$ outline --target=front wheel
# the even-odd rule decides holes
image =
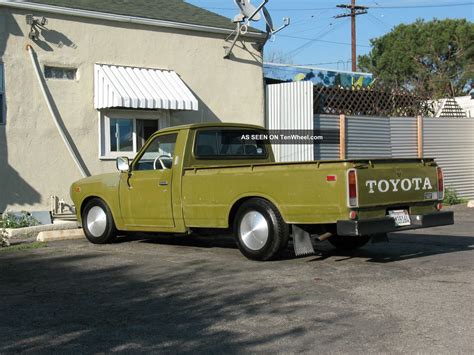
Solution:
[[[235,220],[234,229],[239,248],[243,255],[252,260],[266,261],[275,258],[281,250],[285,248],[288,242],[289,236],[289,227],[284,221],[276,207],[266,200],[258,198],[254,198],[245,202],[238,210]]]
[[[369,242],[371,238],[370,236],[353,236],[355,237],[346,236],[332,235],[328,240],[336,249],[345,251],[354,250],[363,246]]]
[[[117,232],[110,209],[105,202],[97,198],[88,201],[84,208],[82,216],[82,223],[85,236],[91,242],[95,244],[104,244],[113,242],[117,236]]]

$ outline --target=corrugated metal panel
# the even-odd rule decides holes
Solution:
[[[330,160],[339,159],[339,144],[314,144],[314,156],[316,160]],[[314,130],[339,130],[340,122],[339,116],[325,115],[314,115]]]
[[[433,157],[444,170],[446,186],[454,188],[460,196],[467,198],[474,198],[474,119],[464,118],[425,118],[423,121],[423,148],[425,157]]]
[[[272,130],[313,130],[313,83],[306,81],[299,82],[278,84],[267,85],[266,89],[267,111],[267,129]],[[276,160],[281,162],[292,161],[309,161],[314,159],[313,144],[274,144],[273,147]]]
[[[182,110],[198,110],[198,101],[184,83],[174,71],[169,71],[129,67],[95,64],[95,108],[99,109],[116,107],[125,108],[159,109]]]
[[[403,117],[398,118],[390,118],[391,144],[392,158],[416,158],[418,155],[417,130],[417,119],[410,117]]]
[[[346,154],[348,159],[367,158],[391,158],[390,129],[390,118],[364,117],[346,117],[346,135],[347,139],[346,146]]]

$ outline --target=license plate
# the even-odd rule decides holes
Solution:
[[[389,213],[390,217],[394,218],[397,227],[402,226],[406,226],[411,225],[411,222],[409,214],[407,210],[390,210]]]

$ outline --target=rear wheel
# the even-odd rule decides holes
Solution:
[[[328,239],[331,244],[337,249],[346,251],[350,250],[354,250],[363,246],[369,242],[371,238],[370,236],[354,236],[356,237],[333,235]]]
[[[234,226],[234,230],[239,248],[243,255],[250,259],[263,261],[270,260],[276,257],[282,249],[286,247],[289,237],[289,227],[284,221],[276,207],[266,200],[258,198],[254,198],[247,201],[240,207],[236,215]]]
[[[87,202],[82,215],[82,223],[85,236],[91,242],[95,244],[104,244],[113,242],[117,235],[117,230],[115,226],[111,212],[109,208],[104,201],[98,198],[95,198]]]

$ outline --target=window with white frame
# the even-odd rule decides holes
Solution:
[[[4,124],[5,122],[5,104],[4,75],[4,67],[3,63],[0,63],[0,124]]]
[[[168,126],[168,122],[167,115],[159,114],[150,116],[142,117],[138,114],[118,113],[114,114],[101,115],[100,126],[100,159],[114,159],[120,156],[126,156],[130,158],[134,158],[136,154],[141,148],[149,137],[158,130]]]

